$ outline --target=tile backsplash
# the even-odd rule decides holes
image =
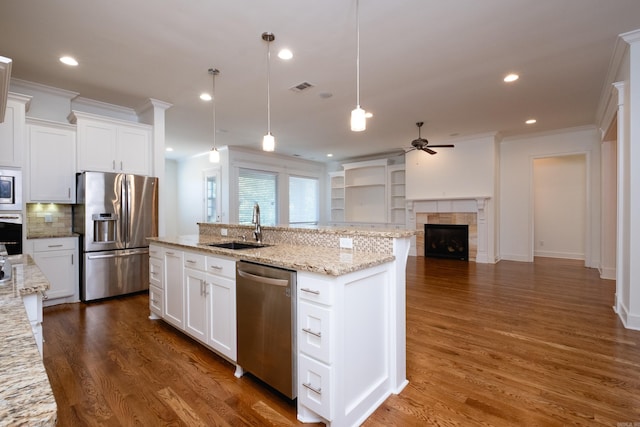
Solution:
[[[65,237],[72,235],[72,205],[66,204],[40,203],[28,203],[27,208],[26,222],[27,228],[27,238]]]

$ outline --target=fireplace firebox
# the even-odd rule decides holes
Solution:
[[[455,259],[468,261],[469,255],[469,234],[468,225],[440,224],[424,224],[425,241],[425,257],[442,258]]]

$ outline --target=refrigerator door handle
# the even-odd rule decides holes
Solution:
[[[148,249],[143,249],[139,250],[134,250],[108,254],[93,255],[89,255],[87,256],[89,260],[96,259],[104,259],[109,258],[126,257],[132,255],[144,254],[148,254],[149,253]]]

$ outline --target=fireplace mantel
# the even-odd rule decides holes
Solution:
[[[423,234],[422,225],[416,224],[416,218],[417,214],[442,213],[475,213],[477,220],[477,247],[476,262],[481,263],[485,263],[494,262],[489,253],[490,221],[488,221],[488,208],[491,197],[487,196],[472,196],[468,197],[455,197],[431,199],[407,200],[406,203],[408,219],[408,225],[412,222],[416,225],[416,231]],[[417,255],[415,245],[412,249],[413,255]]]

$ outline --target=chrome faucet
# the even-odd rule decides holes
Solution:
[[[255,228],[253,232],[253,234],[258,244],[262,242],[262,234],[260,222],[260,209],[258,203],[255,203],[253,210],[253,212],[252,223],[255,224]]]

